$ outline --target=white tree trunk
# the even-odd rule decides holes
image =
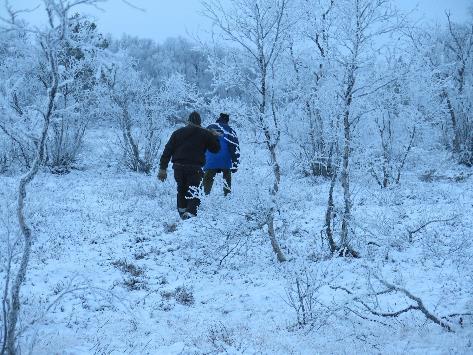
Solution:
[[[20,295],[21,287],[25,280],[31,252],[32,244],[32,239],[31,230],[26,223],[24,209],[25,211],[26,188],[32,181],[36,175],[44,159],[45,144],[51,119],[54,109],[54,103],[56,96],[58,87],[57,68],[55,65],[55,60],[51,53],[49,59],[52,72],[53,80],[51,87],[48,94],[48,102],[47,111],[43,114],[44,122],[37,149],[36,157],[30,169],[20,180],[18,194],[17,217],[21,233],[24,239],[23,249],[20,266],[17,274],[14,280],[11,291],[11,307],[8,312],[7,322],[8,322],[5,345],[5,349],[1,353],[3,354],[5,350],[7,354],[16,354],[16,330],[20,308]]]

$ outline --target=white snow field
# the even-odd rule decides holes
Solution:
[[[87,136],[87,148],[82,154],[84,165],[66,175],[53,175],[43,170],[28,190],[27,218],[33,230],[34,244],[26,282],[22,290],[21,343],[34,354],[415,354],[472,354],[473,265],[472,260],[473,179],[470,170],[456,165],[438,151],[435,156],[417,151],[399,186],[383,190],[358,178],[354,188],[354,214],[357,227],[351,244],[362,255],[359,259],[330,256],[327,244],[321,237],[329,182],[292,177],[283,169],[276,233],[289,260],[283,264],[276,261],[265,229],[257,222],[271,179],[264,166],[264,154],[248,142],[243,142],[243,164],[235,176],[233,194],[226,199],[221,192],[222,185],[218,178],[211,196],[204,198],[198,218],[180,221],[175,208],[175,184],[172,177],[162,184],[153,176],[124,172],[114,161],[107,146],[110,134],[102,130],[93,130]],[[16,235],[15,211],[17,176],[0,176],[3,231],[10,230],[12,240]],[[429,319],[417,308],[395,316],[377,315],[367,309],[383,313],[392,313],[418,304],[401,292],[374,294],[386,289],[377,278],[404,289],[421,300],[425,309],[450,327],[450,331]],[[298,325],[297,310],[298,300],[296,280],[305,293],[305,326]],[[427,166],[442,172],[430,178],[421,178]],[[409,237],[409,231],[435,219],[447,221],[432,223]]]

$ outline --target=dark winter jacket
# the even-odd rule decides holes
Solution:
[[[218,137],[208,130],[196,125],[190,124],[173,132],[165,148],[160,161],[160,169],[167,169],[171,157],[174,165],[185,166],[200,168],[205,164],[205,153],[207,150],[211,152],[216,153],[220,150],[220,146]]]
[[[235,170],[238,168],[240,156],[239,142],[235,131],[226,123],[220,120],[217,121],[217,122],[209,126],[208,129],[216,131],[220,133],[220,138],[219,136],[221,150],[218,153],[207,151],[206,156],[206,163],[203,170],[216,169],[230,169]]]

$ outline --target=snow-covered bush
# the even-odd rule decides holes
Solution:
[[[30,47],[30,38],[25,31],[0,31],[0,135],[2,142],[0,149],[5,163],[3,167],[29,168],[34,158],[36,128],[34,123],[37,113],[32,110],[41,88],[36,75],[38,71],[38,60],[34,57],[38,54],[37,49]]]
[[[102,53],[108,44],[97,31],[95,24],[75,15],[68,19],[67,36],[59,34],[57,57],[59,74],[62,85],[58,89],[57,99],[54,104],[55,114],[52,121],[46,144],[46,153],[44,163],[56,172],[67,172],[76,161],[82,147],[83,138],[88,124],[96,115],[95,109],[99,106],[98,102],[100,98],[97,94],[97,74]],[[41,105],[43,98],[41,91],[45,89],[50,74],[44,48],[29,45],[32,39],[28,32],[14,32],[0,35],[0,42],[8,42],[1,54],[0,75],[3,79],[0,90],[1,94],[0,109],[3,113],[0,123],[0,132],[10,144],[2,147],[4,155],[27,168],[31,165],[37,141],[38,128],[35,124],[35,118],[38,114],[37,107]]]
[[[100,95],[98,74],[104,55],[104,51],[109,43],[97,32],[96,25],[75,15],[69,21],[70,35],[61,42],[62,47],[58,59],[61,70],[61,76],[65,81],[60,90],[60,98],[56,104],[58,108],[58,113],[56,118],[52,123],[47,145],[47,153],[46,164],[56,173],[68,172],[76,162],[82,147],[84,136],[90,122],[97,120],[98,112],[97,108],[100,107],[102,99]],[[69,78],[74,78],[73,82]]]
[[[154,168],[157,162],[159,150],[161,146],[161,136],[163,131],[169,124],[171,120],[177,120],[185,115],[191,107],[197,107],[201,105],[199,96],[195,88],[184,80],[183,76],[178,74],[167,79],[158,86],[148,77],[137,69],[136,62],[125,53],[120,53],[115,56],[114,62],[105,69],[102,77],[104,81],[106,93],[109,99],[108,104],[104,110],[104,114],[115,119],[120,131],[118,140],[124,165],[132,171],[150,173]]]

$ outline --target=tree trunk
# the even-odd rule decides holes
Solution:
[[[266,67],[260,67],[262,76],[261,83],[261,93],[260,116],[260,122],[262,125],[266,141],[266,145],[269,152],[274,178],[273,186],[271,190],[272,200],[267,221],[268,229],[268,234],[271,242],[272,248],[277,257],[278,262],[284,262],[286,259],[277,240],[274,225],[274,216],[276,209],[276,197],[279,190],[280,178],[280,167],[277,159],[276,144],[273,140],[273,137],[265,121],[266,105],[266,96],[267,92],[266,83]]]
[[[123,121],[122,125],[123,135],[125,142],[125,144],[128,144],[129,153],[131,153],[131,158],[134,171],[139,172],[149,173],[150,168],[146,162],[141,159],[138,145],[135,141],[132,134],[132,125],[130,117],[127,106],[126,108],[127,103],[123,103]]]
[[[272,200],[267,222],[268,226],[268,233],[274,253],[275,253],[279,262],[287,261],[283,253],[277,240],[275,231],[274,226],[274,215],[276,211],[275,207],[276,205],[276,197],[279,190],[280,178],[280,167],[277,159],[276,146],[271,143],[271,135],[268,128],[266,126],[264,129],[266,140],[268,150],[269,150],[272,168],[273,169],[274,179],[273,187],[271,189]]]
[[[329,190],[329,193],[326,213],[325,218],[326,236],[329,244],[330,250],[332,254],[336,252],[337,246],[334,240],[332,221],[333,219],[334,205],[333,194],[336,181],[338,177],[338,174],[335,170],[332,175],[331,182]]]
[[[36,175],[44,159],[45,144],[51,119],[54,109],[54,103],[58,88],[57,73],[54,63],[50,63],[52,71],[53,79],[52,86],[49,91],[48,105],[46,113],[44,115],[44,122],[37,150],[37,155],[30,169],[20,180],[18,194],[17,216],[20,229],[24,239],[24,243],[20,266],[12,287],[11,296],[11,308],[8,313],[8,323],[6,341],[6,352],[11,355],[16,354],[16,329],[20,308],[20,293],[21,287],[25,280],[32,247],[32,238],[31,231],[26,222],[24,213],[26,194],[26,188]],[[50,61],[54,60],[51,55]]]
[[[453,140],[453,151],[455,152],[459,152],[460,150],[460,139],[459,135],[457,122],[456,113],[449,96],[449,95],[445,88],[443,91],[443,95],[446,100],[447,104],[448,112],[449,112],[452,125],[453,135],[454,135]]]
[[[276,254],[278,262],[283,262],[287,261],[287,260],[279,245],[278,240],[277,242],[274,226],[274,208],[272,208],[269,214],[267,223],[268,227],[268,233],[274,253]]]
[[[348,84],[345,96],[345,110],[343,118],[344,140],[344,146],[342,164],[341,180],[344,197],[344,209],[342,221],[341,236],[341,248],[347,248],[348,246],[349,223],[351,216],[351,199],[350,190],[349,167],[351,136],[351,127],[349,119],[350,117],[350,107],[352,100],[352,90],[354,85],[353,68],[350,69]]]
[[[344,199],[344,207],[341,230],[340,248],[340,256],[357,256],[356,252],[352,250],[349,244],[349,232],[351,216],[351,209],[352,205],[350,189],[350,178],[349,165],[351,149],[351,134],[350,111],[352,100],[352,94],[355,83],[354,70],[355,70],[353,65],[349,68],[347,88],[345,92],[345,111],[343,117],[344,141],[344,147],[342,161],[341,184],[342,184]]]

